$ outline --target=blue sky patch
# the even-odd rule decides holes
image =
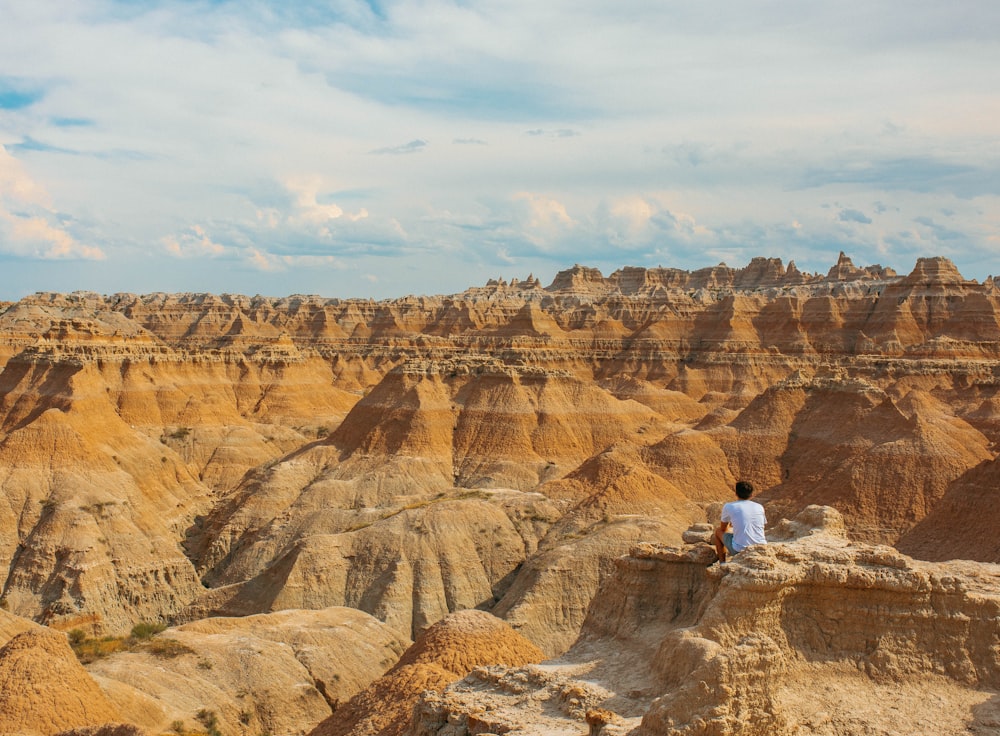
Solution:
[[[19,152],[28,151],[57,153],[77,155],[77,151],[50,145],[37,140],[27,135],[21,142],[7,146],[8,150]]]
[[[95,125],[94,121],[86,118],[64,117],[55,117],[50,120],[51,124],[57,127],[69,128],[80,127],[89,127]]]
[[[44,91],[15,79],[6,77],[0,77],[0,109],[7,110],[17,110],[29,107],[44,97]]]

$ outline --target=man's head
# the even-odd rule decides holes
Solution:
[[[749,499],[752,495],[754,490],[752,484],[747,481],[738,481],[735,485],[735,492],[738,498],[742,500]]]

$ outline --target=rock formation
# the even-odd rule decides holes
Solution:
[[[311,732],[311,736],[404,736],[408,732],[414,704],[421,693],[429,689],[441,689],[464,676],[477,667],[485,665],[503,665],[514,666],[541,661],[543,653],[500,620],[485,612],[466,610],[447,616],[430,627],[403,655],[392,669],[357,695]]]
[[[121,720],[120,715],[73,654],[65,635],[36,627],[15,636],[0,648],[0,733],[43,736],[77,727],[96,726]]]
[[[715,556],[709,545],[696,545],[688,550],[645,544],[617,561],[617,574],[606,579],[589,610],[580,639],[567,654],[540,667],[482,667],[443,692],[425,694],[414,715],[414,734],[461,736],[482,732],[524,734],[591,733],[651,736],[770,734],[934,733],[954,735],[995,729],[1000,710],[995,694],[1000,675],[1000,635],[995,622],[1000,609],[1000,569],[971,562],[921,563],[886,547],[848,542],[840,514],[827,507],[812,506],[772,530],[773,543],[748,549],[723,566],[706,566]]]
[[[123,651],[90,664],[89,669],[125,721],[142,727],[153,733],[165,733],[178,723],[193,733],[204,728],[204,713],[210,713],[222,733],[305,733],[391,667],[410,643],[394,634],[386,625],[359,611],[342,607],[312,611],[290,610],[274,614],[232,618],[212,618],[169,629],[152,638],[151,646],[132,651]]]
[[[24,618],[7,613],[6,611],[0,610],[0,647],[5,644],[16,635],[29,630],[36,630],[43,628]]]
[[[210,661],[227,636],[261,641],[261,651],[281,648],[270,633],[195,633],[206,616],[247,617],[289,611],[290,622],[333,607],[350,607],[383,622],[397,642],[418,638],[457,610],[481,609],[501,618],[550,657],[579,652],[599,624],[594,596],[627,568],[618,559],[640,544],[675,546],[690,524],[711,521],[738,477],[753,481],[773,523],[819,503],[839,509],[848,541],[900,561],[900,569],[925,570],[882,544],[927,561],[1000,561],[991,523],[1000,427],[1000,292],[993,278],[970,282],[944,258],[921,258],[905,277],[882,265],[857,266],[844,253],[827,273],[805,273],[774,258],[756,258],[743,268],[625,268],[608,276],[582,265],[567,269],[545,287],[535,278],[493,281],[460,294],[381,301],[195,294],[37,294],[0,308],[0,642],[17,635],[27,619],[66,631],[122,636],[140,621],[180,625],[170,634]],[[544,681],[587,726],[610,733],[655,710],[643,691],[666,688],[666,675],[636,673],[635,698],[612,702],[575,684],[579,678],[546,669],[481,674],[516,689]],[[144,692],[128,689],[109,673],[99,675],[113,702],[136,726],[162,730],[171,714],[191,725],[193,698],[173,704],[151,677]],[[337,688],[300,661],[277,657],[295,672],[274,680],[313,683],[289,717],[297,730],[380,675],[370,668]],[[869,564],[844,548],[810,542],[750,558],[775,569],[833,566],[844,577]],[[212,713],[232,728],[278,723],[234,696],[242,681],[217,678]],[[130,652],[91,665],[97,670],[153,667],[148,653]],[[790,714],[795,677],[760,701]],[[182,655],[170,677],[205,682],[191,655]],[[785,660],[750,646],[746,655],[784,673]],[[716,723],[701,711],[729,707],[691,700],[691,719]],[[724,591],[743,575],[736,567],[711,579]],[[411,685],[440,683],[441,671],[412,673]],[[807,653],[820,681],[833,671],[818,654]],[[783,656],[804,650],[770,635]],[[941,664],[944,687],[966,688]],[[667,564],[648,554],[640,566]],[[743,685],[720,679],[734,693]]]

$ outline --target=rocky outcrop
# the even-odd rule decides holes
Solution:
[[[491,362],[437,366],[407,365],[394,371],[358,405],[328,439],[248,479],[225,504],[203,522],[197,554],[205,566],[204,579],[216,589],[197,598],[184,617],[218,613],[235,615],[287,607],[354,604],[391,623],[408,636],[415,636],[441,616],[463,608],[494,604],[505,592],[514,573],[536,549],[543,533],[560,514],[546,496],[531,492],[543,478],[558,476],[601,450],[642,433],[661,434],[663,421],[646,405],[617,397],[571,376],[555,376]],[[683,494],[675,491],[659,503],[662,517],[681,507],[686,518],[698,512]],[[621,512],[636,513],[626,499],[617,505]],[[592,515],[591,523],[608,515],[602,510]]]
[[[490,664],[515,666],[542,660],[542,652],[500,620],[483,611],[467,610],[447,616],[429,628],[403,655],[392,669],[354,698],[311,732],[311,736],[404,736],[408,731],[414,704],[421,693],[429,689],[442,689],[477,667]]]
[[[122,720],[118,712],[76,658],[64,634],[34,627],[15,636],[0,648],[0,733],[45,736],[77,727],[97,726]]]
[[[511,579],[555,513],[549,501],[533,493],[467,491],[451,495],[432,496],[394,507],[367,510],[364,514],[340,514],[340,532],[288,530],[288,546],[251,579],[214,588],[197,598],[183,616],[188,619],[211,615],[244,615],[264,610],[345,605],[365,610],[392,626],[402,636],[415,636],[451,611],[492,605],[510,585]],[[276,540],[258,534],[263,550],[273,549]],[[301,519],[296,512],[293,523],[327,523],[322,518]]]
[[[459,294],[382,301],[196,294],[35,294],[0,310],[0,643],[42,622],[61,629],[122,636],[137,622],[186,623],[168,632],[177,657],[160,660],[147,650],[119,654],[91,665],[123,719],[157,733],[179,720],[190,730],[200,709],[230,730],[303,731],[359,693],[393,662],[395,643],[419,637],[460,609],[488,609],[555,661],[532,669],[480,668],[467,694],[458,686],[426,709],[422,729],[484,689],[506,692],[490,713],[460,710],[470,730],[490,731],[521,711],[582,730],[723,733],[742,718],[776,732],[855,733],[866,715],[848,695],[869,689],[945,734],[962,716],[975,725],[989,721],[990,654],[974,619],[989,613],[995,583],[987,566],[925,566],[879,543],[927,560],[1000,560],[990,520],[1000,432],[1000,290],[994,280],[970,282],[946,258],[921,258],[905,277],[881,265],[858,267],[843,253],[829,273],[812,274],[770,257],[700,269],[626,268],[609,275],[578,265],[552,281],[497,279]],[[821,503],[839,509],[844,535],[819,534],[742,556],[736,564],[705,573],[712,551],[669,552],[691,523],[711,521],[738,477],[753,481],[773,523]],[[361,664],[350,657],[323,673],[303,652],[337,647],[325,609],[342,605],[379,631]],[[428,661],[401,667],[371,697],[441,685],[462,673]],[[250,651],[267,653],[263,676],[298,695],[292,700],[247,675]],[[934,685],[953,707],[931,710],[911,694]],[[805,682],[815,682],[825,715],[807,715]],[[869,612],[869,635],[850,628],[854,608]],[[745,673],[769,672],[767,687]],[[124,674],[142,673],[139,689]]]
[[[305,733],[391,667],[410,643],[368,615],[353,609],[333,608],[315,611],[292,611],[241,618],[212,618],[165,630],[142,649],[114,654],[89,665],[89,670],[125,721],[157,734],[171,731],[180,722],[188,732],[202,731],[209,716],[221,733]]]
[[[21,617],[10,614],[0,609],[0,646],[2,646],[15,636],[25,631],[32,630],[37,630],[43,627]]]
[[[740,477],[751,477],[768,490],[764,496],[774,517],[790,517],[809,504],[833,505],[841,510],[855,539],[892,544],[937,506],[950,487],[971,469],[993,458],[990,440],[926,391],[914,390],[894,397],[863,378],[849,378],[846,372],[826,372],[807,379],[797,375],[762,393],[726,427],[710,430]]]
[[[994,622],[1000,610],[1000,571],[994,564],[917,562],[887,547],[851,543],[845,538],[842,517],[832,509],[810,506],[794,522],[785,522],[769,532],[773,543],[748,549],[725,565],[706,566],[715,556],[707,544],[686,550],[645,544],[617,561],[617,574],[607,578],[590,609],[580,639],[564,657],[535,668],[482,668],[441,694],[425,696],[414,714],[414,734],[434,734],[583,732],[589,725],[604,734],[670,735],[695,734],[839,734],[892,731],[956,734],[993,726],[997,708],[992,695],[1000,680],[999,635]],[[872,695],[881,700],[881,707],[872,708]]]

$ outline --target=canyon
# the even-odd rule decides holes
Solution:
[[[966,279],[944,258],[921,258],[906,276],[880,265],[858,267],[843,253],[826,274],[810,274],[772,257],[696,270],[626,267],[610,275],[575,265],[544,286],[535,278],[493,281],[458,294],[381,301],[198,294],[37,294],[0,306],[0,556],[6,572],[0,597],[0,677],[5,691],[37,694],[0,702],[0,733],[301,734],[713,734],[1000,733],[1000,545],[992,528],[1000,435],[1000,286]],[[702,537],[739,479],[751,481],[767,511],[769,543],[720,566]],[[132,642],[80,665],[70,644],[101,641]],[[129,633],[151,621],[166,629],[141,642]]]

